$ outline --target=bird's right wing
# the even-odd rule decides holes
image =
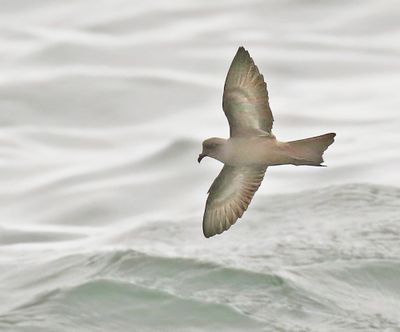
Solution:
[[[230,228],[244,213],[251,201],[255,193],[258,189],[265,175],[266,167],[257,167],[251,166],[237,167],[225,165],[213,183],[208,191],[209,195],[207,199],[203,220],[203,233],[207,238],[220,233]]]
[[[223,109],[230,125],[230,137],[247,137],[264,135],[268,136],[272,136],[271,131],[274,119],[269,105],[268,94],[266,86],[263,76],[259,71],[253,60],[244,48],[240,47],[237,52],[228,71],[224,88],[223,101]]]

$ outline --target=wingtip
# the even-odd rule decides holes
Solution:
[[[210,238],[217,235],[222,233],[228,229],[230,228],[224,229],[217,230],[214,228],[206,227],[204,224],[204,220],[203,222],[203,234],[205,238]]]
[[[215,235],[216,234],[213,234],[206,232],[204,228],[203,229],[203,234],[205,238],[209,238]]]
[[[250,55],[248,51],[242,46],[240,46],[237,51],[235,57],[239,59],[246,59],[250,57]]]

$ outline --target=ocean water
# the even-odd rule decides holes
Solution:
[[[397,1],[291,1],[104,1],[0,1],[0,331],[30,332],[95,331],[400,331],[400,93],[400,21]],[[197,164],[202,139],[213,136],[228,137],[228,125],[220,106],[224,80],[232,59],[239,45],[247,47],[266,79],[275,120],[274,133],[280,140],[292,140],[335,131],[337,139],[324,156],[328,168],[282,166],[268,169],[262,186],[242,219],[228,231],[209,240],[202,236],[201,223],[207,190],[222,166],[211,158]]]

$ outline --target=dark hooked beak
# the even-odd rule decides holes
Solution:
[[[203,158],[207,156],[207,155],[202,153],[200,154],[199,155],[197,161],[198,159],[198,163],[200,163]]]

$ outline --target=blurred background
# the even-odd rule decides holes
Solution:
[[[22,1],[0,0],[0,331],[264,331],[400,331],[400,213],[400,112],[400,19],[397,1],[314,1],[310,0],[256,1],[150,1]],[[326,168],[282,166],[268,169],[264,182],[245,216],[227,232],[207,240],[202,236],[201,225],[206,193],[222,165],[211,159],[196,163],[202,140],[211,136],[228,137],[229,127],[221,107],[224,78],[238,46],[246,46],[267,82],[275,122],[273,130],[278,139],[288,141],[336,131],[336,141],[325,154]]]

